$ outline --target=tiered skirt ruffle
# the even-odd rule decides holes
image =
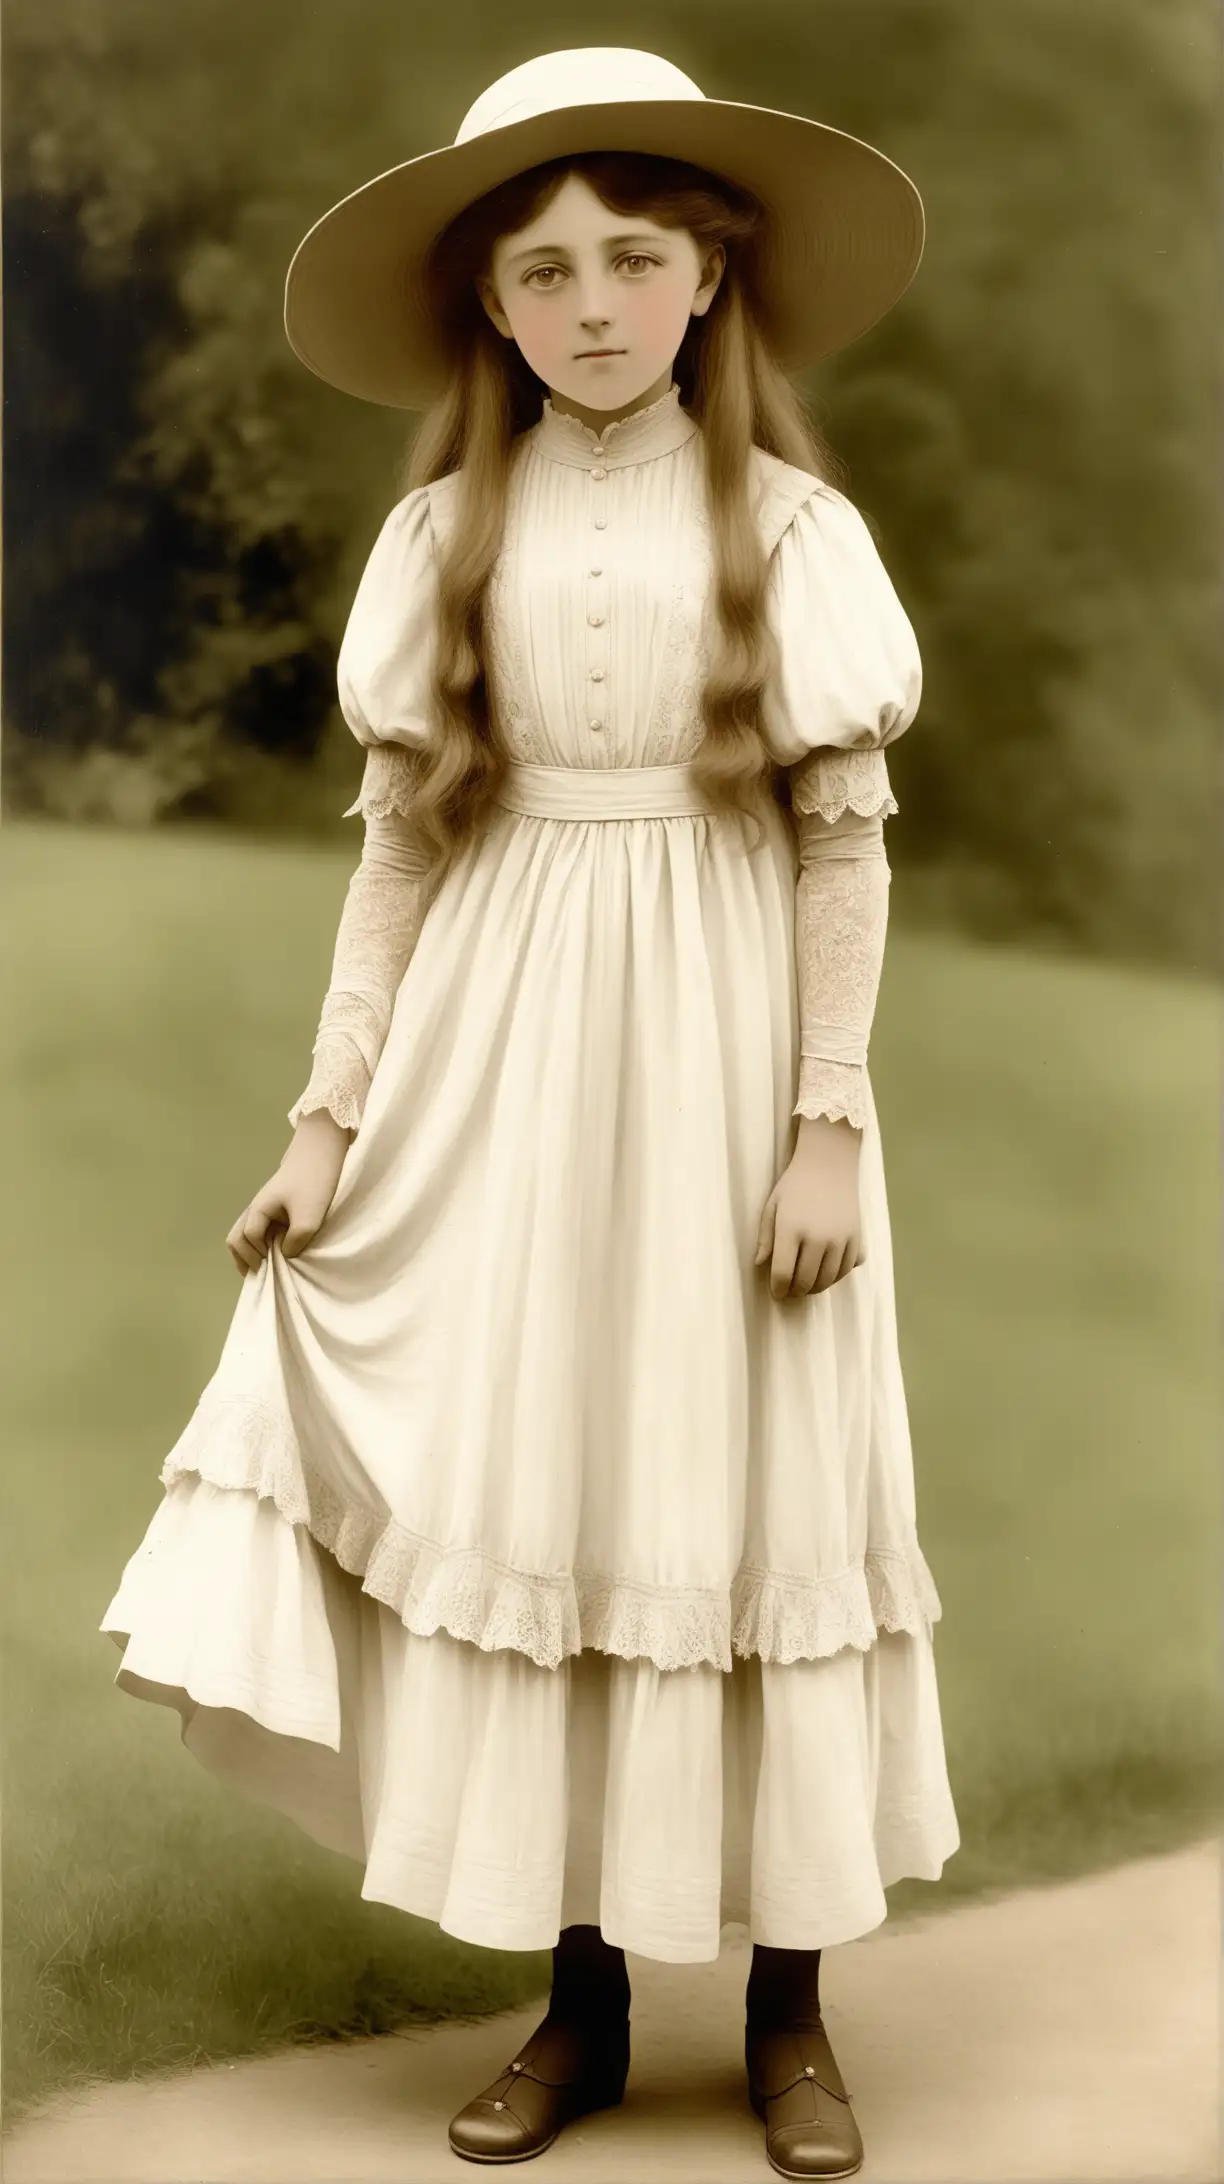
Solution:
[[[736,1655],[729,1674],[708,1664],[676,1670],[588,1650],[546,1669],[512,1648],[488,1651],[444,1632],[420,1636],[269,1500],[188,1475],[168,1490],[101,1624],[124,1650],[116,1681],[130,1693],[178,1708],[185,1746],[211,1771],[290,1818],[315,1840],[364,1864],[363,1895],[425,1918],[467,1942],[510,1950],[549,1949],[566,1923],[597,1923],[613,1944],[669,1962],[715,1958],[724,1925],[746,1924],[754,1940],[785,1947],[829,1946],[869,1931],[886,1917],[885,1887],[905,1875],[935,1880],[960,1839],[947,1780],[930,1630],[880,1632],[870,1647],[784,1664]]]

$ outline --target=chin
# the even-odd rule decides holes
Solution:
[[[567,398],[596,410],[619,408],[639,400],[661,375],[657,372],[646,373],[634,372],[624,357],[610,357],[605,359],[592,359],[573,366],[552,382]]]

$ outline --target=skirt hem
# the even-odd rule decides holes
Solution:
[[[167,1495],[100,1626],[122,1653],[114,1682],[132,1696],[176,1709],[182,1742],[199,1764],[365,1868],[361,1892],[478,1946],[546,1950],[565,1924],[598,1922],[609,1939],[636,1953],[678,1963],[716,1957],[722,1924],[747,1922],[754,1938],[774,1946],[813,1947],[857,1937],[884,1918],[883,1886],[902,1876],[936,1879],[958,1839],[943,1759],[930,1635],[881,1634],[873,1650],[783,1666],[737,1656],[729,1676],[710,1667],[672,1676],[646,1662],[588,1653],[546,1671],[512,1649],[480,1650],[443,1634],[416,1636],[304,1531],[289,1526],[268,1501],[192,1478]]]

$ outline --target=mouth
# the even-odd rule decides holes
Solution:
[[[578,359],[597,358],[603,358],[625,354],[625,350],[604,348],[583,352],[578,352]]]

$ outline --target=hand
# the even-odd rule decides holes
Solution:
[[[770,1261],[769,1285],[775,1300],[798,1298],[825,1290],[864,1262],[858,1192],[858,1167],[861,1133],[842,1119],[800,1117],[796,1151],[770,1195],[762,1215],[754,1266]]]
[[[256,1271],[263,1264],[274,1231],[284,1228],[282,1254],[293,1258],[314,1239],[332,1203],[352,1134],[323,1109],[300,1116],[292,1141],[275,1175],[262,1187],[227,1235],[226,1245],[239,1272]]]

